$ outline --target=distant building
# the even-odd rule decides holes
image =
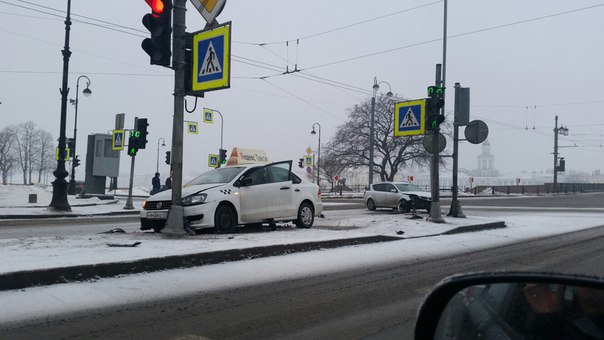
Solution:
[[[477,158],[478,162],[478,168],[471,171],[471,176],[482,177],[496,177],[500,176],[500,172],[495,168],[495,156],[491,154],[490,145],[489,141],[485,140],[482,144],[482,149],[481,154],[479,154]]]

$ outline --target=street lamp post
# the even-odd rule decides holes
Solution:
[[[159,154],[160,140],[162,141],[162,145],[160,146],[165,146],[165,139],[161,137],[158,139],[157,146],[157,150],[156,167],[156,173],[159,172]]]
[[[556,114],[555,118],[554,139],[554,169],[553,176],[553,192],[558,192],[557,187],[558,187],[557,178],[557,173],[559,168],[558,165],[558,153],[559,155],[558,148],[559,150],[558,141],[558,135],[561,134],[567,136],[569,131],[567,127],[562,126],[558,127],[558,117]]]
[[[90,80],[86,75],[82,75],[77,78],[76,87],[76,100],[70,100],[71,103],[75,105],[74,131],[73,144],[73,150],[70,151],[74,160],[76,156],[77,132],[77,126],[78,108],[79,82],[81,78],[86,78],[86,89],[84,89],[82,93],[87,97],[91,95],[92,92],[89,88],[90,84]],[[76,189],[75,172],[76,162],[72,160],[72,168],[70,181],[69,183],[68,194],[72,195],[76,195]]]
[[[65,43],[63,51],[62,49],[63,62],[62,87],[60,91],[61,95],[61,105],[60,128],[58,147],[58,157],[57,166],[53,174],[56,179],[52,182],[53,188],[52,200],[49,205],[49,210],[62,211],[72,211],[67,198],[67,189],[68,183],[65,179],[68,175],[65,165],[66,147],[66,123],[67,97],[69,90],[68,85],[68,78],[69,60],[71,53],[69,47],[70,29],[71,23],[70,16],[71,0],[67,0],[67,9],[65,23]]]
[[[315,123],[312,125],[312,129],[311,134],[316,134],[315,129],[315,125],[319,126],[318,127],[318,146],[317,165],[317,184],[320,188],[320,159],[321,135],[321,126],[319,123]]]
[[[209,110],[213,112],[215,112],[219,114],[221,119],[221,136],[220,149],[224,148],[223,147],[223,126],[224,120],[222,115],[220,111],[214,109],[208,108],[204,108],[204,110]]]
[[[375,107],[376,95],[380,84],[384,83],[388,85],[389,89],[387,93],[388,98],[393,96],[391,91],[391,87],[389,83],[385,81],[378,82],[376,77],[374,77],[373,94],[371,105],[372,105],[371,109],[370,124],[370,136],[369,159],[369,185],[373,184],[373,178],[374,156],[374,140],[375,136],[374,129]]]

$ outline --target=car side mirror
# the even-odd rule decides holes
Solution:
[[[604,336],[604,279],[593,277],[557,274],[512,272],[514,273],[480,273],[461,275],[444,279],[426,297],[420,309],[415,330],[415,339],[551,339],[555,338],[568,339],[593,339]]]
[[[248,186],[252,184],[252,178],[250,177],[242,177],[240,180],[241,186]]]

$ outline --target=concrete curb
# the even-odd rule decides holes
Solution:
[[[81,213],[76,213],[70,214],[66,213],[56,214],[48,214],[30,215],[26,214],[6,215],[0,215],[0,220],[17,219],[30,219],[35,220],[51,218],[72,218],[81,217],[104,216],[113,216],[132,215],[136,215],[140,214],[140,210],[130,210],[126,211],[117,211],[102,213],[87,213],[89,214]]]
[[[315,250],[336,248],[346,246],[402,240],[398,237],[380,236],[367,237],[281,245],[230,250],[142,259],[134,261],[125,262],[105,263],[23,271],[0,274],[0,291],[28,288],[34,286],[39,286],[99,279],[131,274],[160,271],[181,268],[186,268],[211,264],[282,255]]]
[[[434,236],[439,236],[501,228],[507,227],[503,221],[459,227],[439,234],[411,237],[382,236],[383,235],[324,241],[257,247],[180,255],[143,259],[133,261],[95,264],[23,271],[0,274],[0,291],[28,288],[34,286],[40,286],[99,279],[139,273],[153,272],[173,269],[194,267],[204,265],[283,255],[322,249],[332,249],[347,246],[395,241]]]

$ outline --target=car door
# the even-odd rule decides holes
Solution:
[[[393,208],[397,207],[400,195],[398,191],[394,185],[390,183],[385,183],[384,186],[384,206],[388,207]]]
[[[240,218],[242,223],[251,223],[260,221],[266,218],[265,216],[269,214],[267,211],[273,202],[272,194],[274,188],[269,181],[266,166],[262,166],[249,169],[239,178],[240,208]]]
[[[387,205],[387,193],[385,189],[386,185],[385,183],[381,183],[377,184],[373,185],[374,192],[373,194],[376,207],[383,207]]]
[[[269,218],[280,218],[291,217],[295,215],[297,211],[297,207],[294,203],[294,195],[301,190],[293,185],[291,170],[292,161],[283,161],[274,163],[267,166],[267,170],[272,189],[271,194],[271,200],[273,205],[271,209],[272,214]]]

